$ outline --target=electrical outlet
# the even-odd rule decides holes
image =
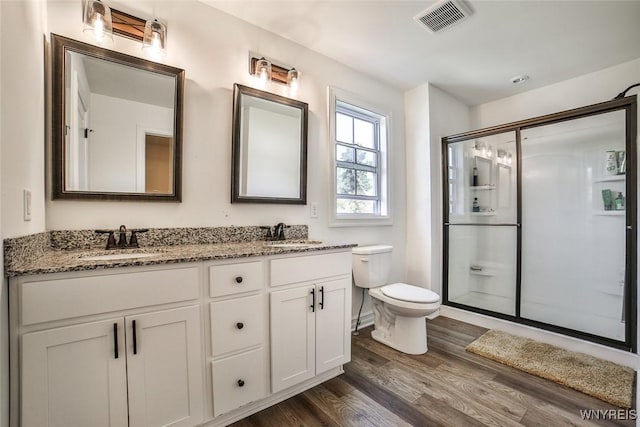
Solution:
[[[313,202],[311,203],[310,204],[310,217],[313,218],[318,218],[318,204],[317,202]]]
[[[27,189],[23,190],[23,217],[24,221],[31,221],[32,207],[32,199],[31,192]]]

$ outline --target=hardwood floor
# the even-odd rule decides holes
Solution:
[[[467,345],[484,333],[486,329],[447,318],[440,317],[428,323],[428,351],[425,355],[415,356],[400,353],[373,340],[370,336],[372,327],[365,328],[352,338],[352,361],[346,365],[344,374],[232,425],[237,427],[330,426],[375,426],[384,427],[407,426],[564,426],[613,425],[634,426],[636,421],[586,421],[581,418],[579,410],[618,410],[619,408],[555,383],[539,378],[465,351]]]

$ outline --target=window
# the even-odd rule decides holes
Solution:
[[[330,115],[330,125],[333,150],[333,187],[333,225],[361,225],[390,224],[388,189],[388,170],[387,147],[388,115],[377,112],[378,110],[355,98],[351,95],[335,89],[330,89],[331,110]]]

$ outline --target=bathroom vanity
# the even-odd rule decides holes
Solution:
[[[7,268],[10,283],[11,425],[27,427],[49,425],[80,426],[171,426],[227,425],[342,373],[342,365],[350,360],[351,294],[351,245],[326,244],[270,246],[258,241],[217,244],[151,247],[138,258],[104,259],[104,251],[48,251],[21,268]]]

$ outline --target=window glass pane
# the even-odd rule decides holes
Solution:
[[[363,213],[372,214],[376,213],[376,202],[371,200],[360,200],[342,199],[338,198],[337,201],[337,214],[352,214]]]
[[[376,165],[376,154],[373,152],[366,151],[362,150],[357,150],[357,163],[359,164],[371,166],[375,167]]]
[[[353,148],[347,147],[343,145],[337,144],[336,147],[336,160],[353,163],[355,162],[355,149]]]
[[[347,143],[353,143],[353,119],[349,116],[340,113],[336,113],[336,140]]]
[[[365,171],[357,170],[357,188],[356,195],[376,196],[377,192],[376,191],[377,178],[375,173]]]
[[[355,174],[353,169],[349,169],[343,168],[338,167],[336,172],[337,192],[339,194],[348,194],[355,195]]]
[[[376,148],[374,137],[374,125],[373,123],[357,119],[354,119],[354,139],[356,144],[369,148]]]

